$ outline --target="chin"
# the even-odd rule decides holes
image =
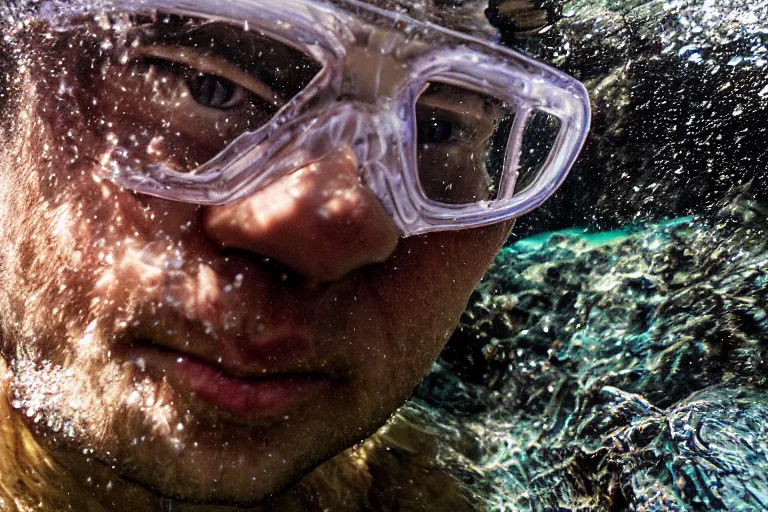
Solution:
[[[173,450],[155,449],[152,443],[118,466],[123,476],[140,484],[157,496],[180,502],[213,505],[230,505],[240,507],[254,506],[267,503],[280,497],[321,464],[345,450],[353,441],[343,442],[335,440],[336,444],[321,444],[322,439],[315,439],[310,434],[297,439],[288,432],[271,432],[273,438],[285,437],[277,448],[265,447],[260,434],[255,435],[239,432],[228,432],[229,442],[211,441],[217,435],[203,436],[204,440],[178,454]]]
[[[342,403],[324,398],[289,411],[279,419],[245,422],[190,399],[163,379],[146,377],[139,381],[130,365],[110,363],[89,378],[77,379],[86,371],[36,372],[26,365],[15,365],[20,377],[15,392],[26,403],[43,403],[35,391],[45,389],[45,383],[56,382],[64,390],[60,397],[30,416],[27,408],[20,410],[21,416],[38,439],[62,465],[67,466],[76,474],[102,474],[104,486],[117,475],[124,481],[139,485],[157,497],[187,503],[247,507],[266,503],[280,496],[318,466],[374,432],[386,419],[385,411],[364,412],[363,403],[347,401],[351,393],[335,390],[340,395],[348,398]],[[73,427],[72,431],[61,430],[61,424]],[[77,410],[60,404],[79,404]]]

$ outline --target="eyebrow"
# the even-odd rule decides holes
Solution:
[[[134,50],[134,54],[147,57],[157,58],[186,65],[201,73],[221,76],[243,87],[265,99],[276,104],[283,102],[283,98],[263,81],[243,71],[237,66],[222,58],[213,57],[208,54],[186,46],[166,45],[151,45],[147,46],[140,46]]]
[[[284,104],[298,92],[306,87],[322,66],[304,52],[256,31],[248,31],[231,23],[184,16],[161,16],[136,27],[136,34],[144,48],[162,47],[171,54],[153,55],[157,48],[146,56],[168,59],[207,73],[221,75],[253,92],[269,102]],[[281,72],[285,65],[298,72]],[[165,23],[164,19],[169,19],[171,23]]]

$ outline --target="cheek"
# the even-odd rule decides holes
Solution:
[[[20,132],[15,144],[0,158],[0,203],[4,207],[0,217],[0,274],[4,285],[0,293],[0,323],[6,331],[6,346],[13,340],[25,340],[26,346],[34,345],[41,357],[55,358],[57,352],[64,352],[63,332],[72,337],[79,336],[96,319],[108,320],[106,313],[116,315],[111,306],[128,287],[114,279],[117,264],[124,252],[133,246],[144,246],[157,231],[152,225],[151,213],[130,194],[116,190],[112,185],[93,178],[92,167],[87,166],[84,159],[74,159],[66,147],[57,147],[55,142],[61,139],[50,125],[42,126],[38,116],[37,126]]]
[[[406,369],[413,386],[426,373],[446,343],[466,306],[470,294],[489,266],[511,227],[504,224],[480,229],[432,234],[403,240],[395,256],[381,267],[381,274],[374,279],[376,293],[380,308],[384,310],[383,317],[389,319],[390,339],[403,340],[391,348],[397,352],[392,359]]]
[[[95,226],[77,221],[86,214],[78,201],[61,198],[55,202],[46,201],[41,192],[40,182],[34,180],[40,173],[30,165],[23,172],[24,180],[6,188],[0,200],[7,210],[0,220],[2,236],[2,303],[3,325],[5,329],[15,328],[19,337],[27,340],[36,339],[43,345],[48,334],[66,329],[68,320],[80,317],[89,307],[90,290],[85,284],[101,264],[92,244],[87,244],[84,240],[96,238],[92,230]]]

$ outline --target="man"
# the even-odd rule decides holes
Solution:
[[[366,464],[364,451],[336,459],[289,491],[305,474],[374,433],[406,399],[446,343],[471,292],[509,232],[514,217],[535,207],[561,183],[582,144],[589,118],[583,87],[566,77],[499,48],[412,20],[398,11],[382,11],[351,3],[244,1],[219,6],[197,1],[181,9],[169,2],[151,6],[117,2],[99,7],[54,1],[15,13],[5,41],[13,61],[5,74],[13,77],[0,154],[0,248],[3,397],[0,491],[3,510],[225,510],[229,507],[340,508],[362,506],[366,499],[341,496]],[[519,153],[538,155],[538,162],[521,161]],[[411,14],[439,20],[439,11]]]

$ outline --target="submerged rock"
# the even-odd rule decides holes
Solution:
[[[449,439],[440,456],[484,506],[497,510],[768,510],[768,422],[768,317],[768,239],[768,211],[744,188],[726,197],[710,220],[693,218],[608,233],[564,233],[524,240],[502,251],[490,273],[476,291],[461,325],[434,372],[419,386],[417,401],[403,414],[428,418],[440,436]],[[477,438],[472,450],[462,449],[468,438]]]

